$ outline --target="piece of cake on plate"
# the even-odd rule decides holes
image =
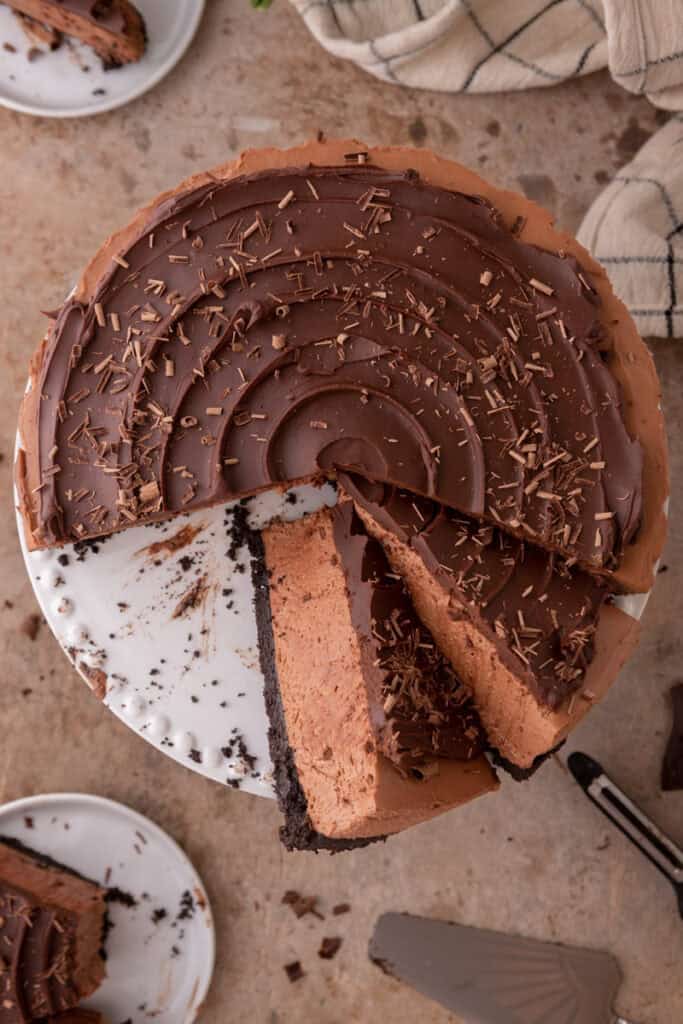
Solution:
[[[159,197],[104,244],[57,315],[32,362],[30,387],[22,406],[16,478],[29,549],[60,546],[295,484],[332,479],[361,481],[352,497],[366,532],[383,547],[397,582],[390,599],[419,616],[439,663],[444,694],[457,682],[457,714],[479,715],[476,729],[512,768],[526,774],[606,691],[637,639],[637,624],[612,604],[611,594],[648,591],[664,539],[667,460],[658,384],[651,356],[603,271],[572,237],[554,230],[549,215],[520,195],[499,190],[459,165],[422,150],[365,147],[351,140],[252,151]],[[268,570],[290,559],[281,586],[271,574],[269,599],[275,642],[268,700],[283,742],[274,748],[278,789],[288,813],[288,842],[300,826],[315,846],[316,835],[356,841],[412,823],[462,801],[461,780],[472,782],[471,762],[435,756],[440,773],[418,780],[385,747],[376,681],[369,685],[333,525],[341,512],[321,514],[319,536],[306,524],[275,525],[262,538]],[[357,728],[349,749],[326,765],[322,740],[330,677],[324,659],[300,677],[313,643],[333,645],[343,625],[345,653],[355,661],[347,691],[335,691],[334,713]],[[334,812],[315,787],[336,777],[348,780],[343,803]],[[326,586],[337,594],[335,629],[323,631]],[[484,765],[465,797],[494,785]],[[365,533],[354,533],[354,543],[375,549]],[[315,577],[321,589],[308,601],[306,589]],[[326,545],[324,581],[316,551]],[[417,691],[435,697],[424,675]]]
[[[38,1018],[51,1018],[65,1011],[71,1011],[99,987],[106,973],[102,950],[105,925],[105,890],[71,870],[13,840],[0,837],[0,963],[6,967],[0,973],[0,1024],[25,1024]]]
[[[46,42],[53,48],[59,44],[61,33],[76,38],[91,46],[102,60],[105,67],[113,68],[140,60],[145,52],[147,39],[144,19],[138,10],[127,0],[2,0],[19,15],[24,16],[26,29],[40,41]]]

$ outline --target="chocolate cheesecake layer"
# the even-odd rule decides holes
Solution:
[[[418,613],[472,694],[490,740],[504,759],[525,770],[557,745],[609,687],[638,641],[639,623],[606,602],[608,595],[604,584],[552,554],[401,491],[344,475],[339,482],[355,501],[359,513],[370,534],[382,543],[394,571],[405,580]]]
[[[391,572],[380,545],[368,537],[350,501],[293,523],[272,525],[262,533],[269,617],[260,616],[260,646],[268,686],[268,706],[272,724],[271,745],[278,795],[287,820],[281,836],[290,848],[335,848],[396,832],[495,788],[495,777],[481,753],[487,743],[477,716],[459,679],[415,614],[404,586]]]
[[[484,198],[434,186],[414,171],[358,165],[289,167],[223,180],[209,178],[152,206],[97,265],[98,279],[62,307],[34,368],[33,393],[25,404],[22,426],[24,446],[18,473],[32,546],[46,546],[103,534],[130,525],[345,469],[428,497],[599,570],[615,569],[641,525],[643,452],[627,427],[611,353],[614,344],[593,279],[572,254],[546,251],[517,237],[496,207]]]
[[[97,885],[14,841],[1,839],[0,844],[0,944],[5,970],[0,973],[0,1024],[23,1024],[36,1018],[50,1017],[71,1009],[94,992],[100,985],[105,973],[101,951],[105,914],[105,892]]]
[[[40,26],[78,38],[92,47],[108,67],[115,67],[138,60],[143,56],[146,46],[146,32],[144,20],[136,8],[127,0],[2,0],[19,14],[25,15]],[[51,44],[59,41],[54,39]]]

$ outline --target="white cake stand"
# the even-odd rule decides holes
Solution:
[[[28,552],[21,518],[17,524],[26,567],[43,615],[73,665],[110,710],[160,751],[209,778],[263,796],[273,797],[262,675],[259,664],[249,551],[243,545],[232,551],[233,505],[181,516],[162,524],[139,526],[84,547]],[[272,492],[249,501],[249,524],[259,527],[275,516],[290,520],[337,500],[333,488],[302,487],[283,494]]]

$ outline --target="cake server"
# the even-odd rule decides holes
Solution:
[[[590,799],[640,850],[671,883],[677,895],[679,912],[683,918],[683,851],[656,826],[620,789],[605,773],[599,763],[584,753],[575,750],[569,755],[567,763],[570,771]]]
[[[608,953],[518,937],[502,933],[404,914],[386,913],[379,918],[370,942],[369,957],[386,973],[406,983],[456,1014],[463,1024],[629,1024],[613,1012],[613,1002],[621,981],[621,973],[615,958]]]

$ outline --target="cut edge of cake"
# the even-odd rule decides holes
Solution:
[[[286,524],[276,522],[251,539],[261,665],[264,676],[276,794],[286,820],[280,835],[288,849],[341,851],[361,846],[422,822],[498,788],[495,773],[482,753],[463,761],[430,756],[424,769],[399,770],[379,738],[377,720],[383,717],[377,694],[372,695],[367,653],[373,642],[353,625],[345,571],[333,538],[333,518],[353,512],[350,502],[345,510],[337,506]],[[290,604],[301,609],[286,627],[281,626]],[[308,604],[316,609],[317,626],[304,613]],[[305,650],[306,666],[297,666],[291,652],[298,656]],[[320,686],[331,689],[329,702],[322,698]]]

